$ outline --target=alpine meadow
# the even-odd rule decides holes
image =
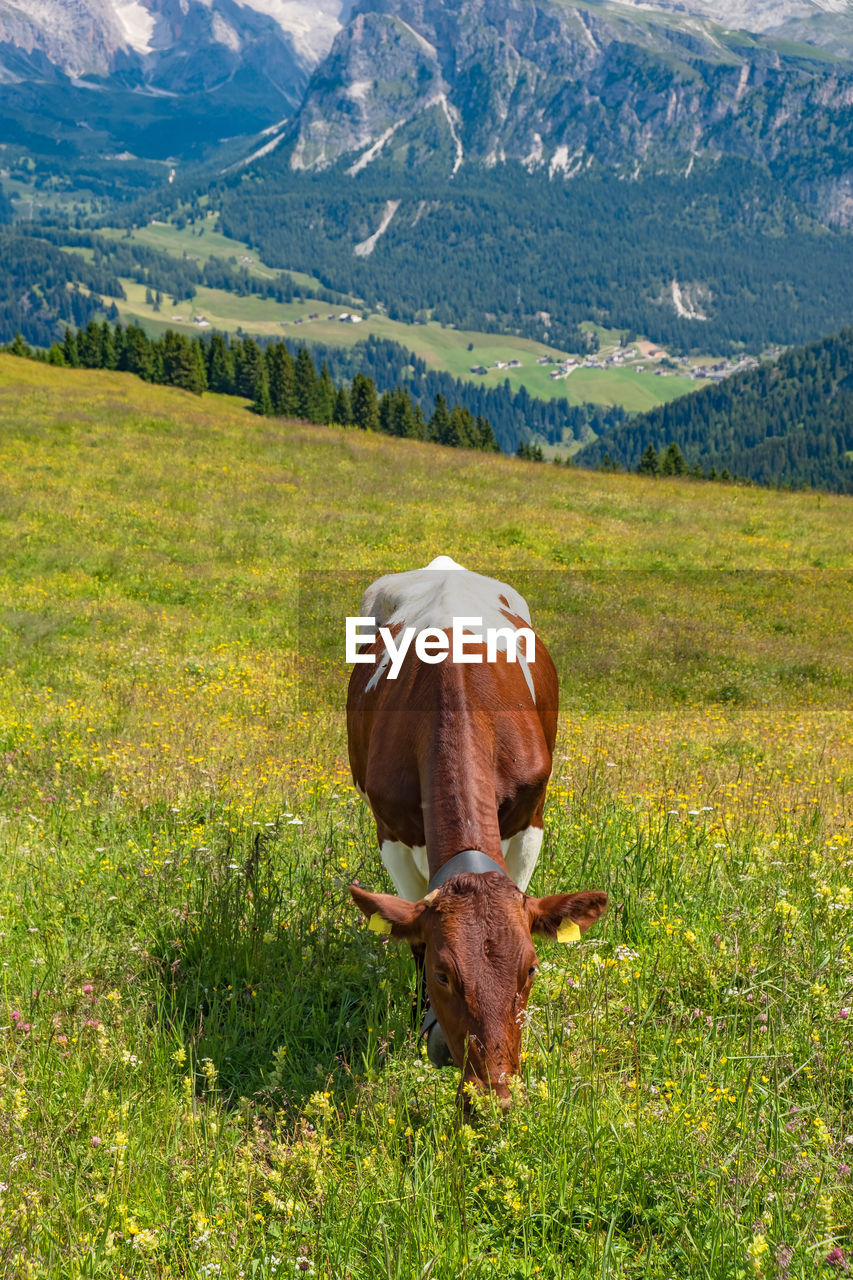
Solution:
[[[0,1280],[796,1280],[853,1276],[853,0],[0,0]]]
[[[0,956],[0,1274],[19,1280],[324,1277],[330,1280],[789,1280],[847,1273],[853,1241],[853,886],[853,498],[586,470],[247,413],[244,399],[145,383],[130,373],[58,367],[0,352]],[[443,553],[521,590],[561,674],[561,718],[534,894],[593,887],[609,893],[610,910],[575,946],[542,940],[512,1110],[479,1105],[472,1124],[458,1122],[456,1070],[434,1070],[413,1028],[410,953],[367,929],[347,886],[388,889],[371,816],[349,781],[343,621],[379,574],[416,567]]]

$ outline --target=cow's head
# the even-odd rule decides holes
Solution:
[[[573,922],[582,933],[606,911],[607,894],[595,891],[530,898],[499,872],[482,874],[460,873],[416,903],[352,886],[350,892],[365,916],[386,922],[393,938],[424,945],[428,995],[456,1065],[463,1069],[462,1089],[468,1083],[476,1090],[491,1091],[502,1105],[510,1104],[509,1079],[519,1071],[522,1027],[538,960],[532,939],[534,934],[555,938],[563,925]]]

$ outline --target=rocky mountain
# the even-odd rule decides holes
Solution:
[[[258,134],[289,118],[290,164],[294,170],[318,170],[344,159],[355,173],[382,155],[414,165],[443,152],[448,173],[465,163],[516,160],[567,177],[597,166],[633,171],[668,160],[687,166],[692,156],[732,154],[768,163],[830,138],[847,146],[853,102],[853,0],[469,0],[235,0],[0,0],[0,131],[5,139],[49,153],[52,146],[92,155],[124,153],[161,158],[208,154],[226,139]],[[853,196],[845,159],[836,157],[826,174],[811,182],[809,198],[836,222],[853,219]]]
[[[298,109],[311,72],[326,54],[350,9],[350,0],[323,0],[322,8],[307,0],[0,0],[0,137],[47,155],[52,147],[92,157],[127,151],[142,157],[176,157],[206,154],[224,138],[261,132]]]
[[[279,45],[286,47],[297,69],[306,74],[326,55],[351,6],[349,0],[326,0],[322,8],[305,0],[39,0],[0,0],[0,37],[5,79],[14,79],[32,58],[34,67],[44,69],[45,62],[74,78],[135,70],[143,83],[157,84],[164,64],[177,60],[190,61],[206,55],[216,61],[226,49],[237,64],[240,53],[250,53],[260,32],[268,40],[272,64]],[[301,88],[281,80],[278,90],[298,104]]]
[[[441,147],[449,173],[467,162],[491,164],[512,160],[568,178],[591,168],[622,169],[628,176],[669,163],[689,167],[698,156],[734,155],[769,165],[781,162],[795,170],[799,155],[827,147],[818,177],[809,163],[795,176],[801,190],[829,222],[853,223],[853,192],[849,165],[853,133],[853,5],[844,0],[721,0],[660,0],[656,3],[568,3],[556,0],[362,0],[310,81],[298,118],[290,161],[293,170],[321,170],[344,158],[353,174],[381,156],[421,165]]]

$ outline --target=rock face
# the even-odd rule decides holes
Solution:
[[[236,74],[257,76],[269,86],[270,106],[298,107],[311,69],[327,54],[351,7],[350,0],[326,0],[322,10],[308,0],[0,0],[0,82],[13,82],[52,71],[75,79],[119,77],[122,83],[156,92],[178,93],[209,88]]]
[[[112,105],[99,113],[111,138],[141,155],[149,142],[125,126],[133,112],[129,93],[158,100],[159,119],[180,121],[184,102],[195,104],[187,119],[209,125],[211,140],[256,132],[290,116],[290,164],[294,170],[320,170],[341,161],[353,173],[381,157],[455,173],[467,162],[494,164],[511,159],[565,178],[595,167],[622,170],[627,177],[657,166],[686,172],[694,158],[730,154],[800,171],[796,180],[825,219],[847,225],[851,220],[850,168],[853,92],[853,3],[849,0],[455,0],[323,0],[322,9],[312,0],[0,0],[0,121],[34,113],[40,84],[61,84],[42,129],[47,137],[69,119],[89,120],[85,100],[93,85]],[[156,146],[169,146],[168,127],[160,125]]]
[[[31,152],[97,160],[121,153],[148,159],[201,159],[225,149],[232,156],[238,138],[256,135],[293,114],[300,105],[311,72],[325,56],[350,13],[352,0],[322,0],[322,9],[312,0],[0,0],[0,137]]]
[[[384,153],[402,155],[404,145],[421,159],[438,145],[455,169],[463,159],[494,164],[510,158],[568,176],[593,166],[624,169],[629,176],[651,166],[689,166],[692,156],[734,154],[769,164],[813,150],[840,132],[850,136],[853,75],[853,7],[840,0],[750,0],[674,0],[670,3],[569,4],[546,0],[364,0],[311,80],[299,116],[291,162],[294,168],[323,168],[352,153],[366,163]],[[830,171],[814,197],[837,222],[850,218],[849,175]]]

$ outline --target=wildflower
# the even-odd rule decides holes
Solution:
[[[94,1148],[98,1148],[102,1143],[102,1139],[96,1135],[91,1138],[91,1146]]]
[[[770,1249],[765,1235],[761,1233],[757,1233],[747,1247],[746,1251],[749,1262],[755,1275],[759,1276],[763,1274],[764,1268],[764,1258]]]

